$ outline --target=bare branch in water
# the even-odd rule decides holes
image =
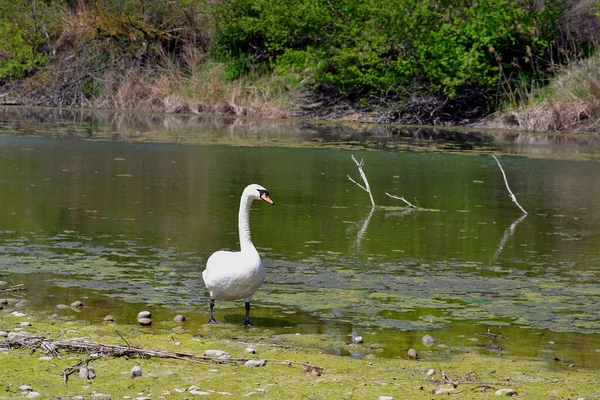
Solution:
[[[503,175],[506,187],[513,202],[520,208],[522,212],[526,215],[528,214],[527,212],[518,202],[515,195],[514,195],[509,186],[506,175],[499,161],[495,155],[491,155],[496,161]]]
[[[364,183],[364,186],[360,184],[348,175],[348,179],[355,184],[368,193],[371,201],[372,207],[375,207],[375,204],[371,191],[367,178],[363,170],[364,162],[365,161],[361,159],[359,163],[353,155],[352,154],[352,159],[353,159],[357,166],[362,179]]]

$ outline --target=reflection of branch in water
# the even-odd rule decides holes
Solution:
[[[363,223],[361,229],[359,230],[355,240],[355,245],[358,250],[360,248],[360,244],[365,233],[367,229],[371,218],[375,210],[374,206],[370,211],[366,218],[362,221]]]
[[[513,222],[510,227],[508,227],[505,231],[502,239],[495,253],[494,252],[493,260],[497,259],[498,255],[499,256],[503,249],[507,241],[514,232],[517,226],[527,215],[528,214],[523,214],[523,215]]]

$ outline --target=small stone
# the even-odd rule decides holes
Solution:
[[[434,369],[430,369],[426,374],[428,376],[433,376],[435,374],[435,370]]]
[[[0,331],[0,337],[7,337],[8,335],[8,333],[4,331]]]
[[[248,353],[254,354],[256,353],[256,349],[255,349],[251,347],[248,347],[244,350]]]
[[[4,298],[2,299],[0,299],[0,305],[6,305],[8,304],[8,300]]]
[[[32,391],[28,393],[26,397],[29,398],[35,398],[40,396],[41,394],[38,392]]]
[[[93,399],[110,400],[111,398],[111,396],[107,394],[99,393],[94,393],[89,396]]]
[[[16,302],[15,307],[19,308],[23,308],[28,306],[32,303],[31,302],[25,299],[21,299],[17,304]]]
[[[435,343],[435,339],[430,335],[424,335],[422,338],[422,343],[426,346],[430,346],[434,344]]]
[[[102,319],[106,322],[113,322],[115,321],[115,317],[111,315],[107,315]]]
[[[25,315],[27,314],[16,311],[12,311],[14,312],[10,313],[16,317],[20,317],[27,316]]]
[[[219,350],[206,350],[204,354],[205,357],[218,357],[227,354],[226,352]]]
[[[174,390],[179,393],[183,393],[186,392],[187,389],[183,388],[175,388]]]
[[[140,397],[136,397],[135,400],[153,400],[149,397],[142,396]]]
[[[21,385],[19,388],[19,390],[24,391],[31,391],[34,389],[31,386],[27,385]]]
[[[15,298],[7,298],[3,300],[7,301],[3,304],[14,305],[21,301],[23,299]]]
[[[72,303],[71,302],[71,307],[83,307],[84,305],[82,301],[78,300],[76,301]]]
[[[182,322],[186,321],[186,317],[183,315],[181,314],[174,316],[173,321],[176,323],[184,323]]]
[[[259,360],[250,360],[246,361],[245,366],[250,367],[261,367],[266,366],[267,362],[267,360],[261,359]]]
[[[187,390],[189,391],[196,390],[200,390],[200,388],[198,386],[194,385],[190,386]]]
[[[358,344],[363,343],[364,340],[362,336],[356,336],[355,338],[354,336],[353,342]]]
[[[56,308],[60,310],[63,310],[71,308],[68,305],[64,304],[59,304],[55,306],[57,307]]]
[[[225,363],[231,360],[232,358],[232,356],[228,354],[224,354],[220,356],[219,356],[214,359],[215,362],[221,363]]]
[[[189,393],[195,395],[209,395],[212,393],[203,391],[197,390],[190,390]]]
[[[455,390],[455,388],[448,388],[444,387],[435,391],[434,394],[438,395],[439,394],[447,394]]]
[[[138,318],[138,322],[139,324],[144,326],[148,326],[152,324],[152,320],[149,318]]]
[[[84,367],[80,368],[79,373],[79,377],[80,379],[93,380],[96,375],[93,367]]]
[[[137,318],[138,320],[142,318],[151,318],[151,312],[149,311],[142,311],[138,313]]]
[[[484,349],[491,351],[504,351],[505,349],[505,347],[503,345],[495,344],[490,343],[483,346]]]
[[[415,360],[419,359],[419,356],[416,350],[412,348],[408,350],[408,358],[412,360]]]
[[[43,357],[39,357],[38,359],[44,361],[48,361],[53,359],[53,357],[47,356],[41,356]]]
[[[32,326],[31,322],[22,322],[21,321],[20,326]]]
[[[512,396],[516,394],[516,392],[514,389],[510,388],[504,388],[496,391],[495,394],[499,396],[505,395],[506,396]]]
[[[21,342],[19,341],[23,341],[28,338],[28,333],[26,332],[20,331],[22,332],[9,332],[7,336],[8,339],[14,341]]]
[[[4,286],[8,285],[8,282],[4,281],[0,281],[0,286]]]
[[[140,377],[142,376],[142,371],[140,365],[136,361],[136,365],[131,369],[130,373],[133,378]]]
[[[378,400],[394,400],[394,398],[390,396],[380,396],[379,395]]]

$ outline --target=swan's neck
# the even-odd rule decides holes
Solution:
[[[255,250],[252,240],[251,236],[250,223],[250,210],[253,199],[246,196],[242,196],[240,204],[238,219],[239,236],[240,244],[241,251],[244,252],[250,250]]]

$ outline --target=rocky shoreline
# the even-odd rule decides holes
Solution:
[[[432,396],[462,394],[475,399],[492,395],[528,398],[556,398],[593,399],[600,395],[596,371],[578,367],[562,359],[552,364],[536,359],[510,356],[510,352],[498,346],[486,354],[459,348],[449,348],[434,338],[435,332],[424,336],[417,347],[405,350],[405,357],[387,358],[379,356],[380,345],[371,339],[356,335],[345,340],[324,334],[278,334],[267,328],[247,328],[230,325],[202,325],[197,329],[187,328],[185,315],[174,313],[170,320],[157,320],[148,310],[140,310],[136,320],[119,322],[111,315],[99,321],[78,320],[69,315],[87,306],[80,300],[69,305],[56,305],[57,310],[67,307],[67,313],[61,316],[31,309],[27,300],[9,293],[0,293],[0,321],[0,360],[2,385],[0,399],[25,398],[117,399],[172,399],[205,396],[212,398],[230,397],[291,398],[344,398],[379,399],[428,398]],[[340,349],[355,356],[339,356]]]

